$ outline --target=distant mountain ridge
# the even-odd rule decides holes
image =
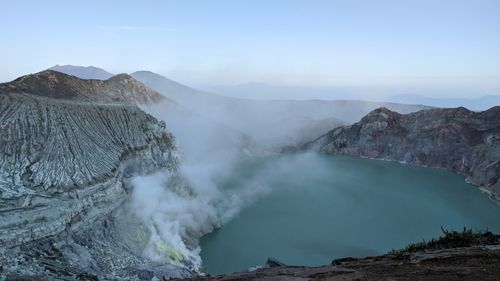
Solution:
[[[60,72],[77,77],[83,79],[91,79],[106,80],[112,77],[114,75],[101,68],[91,66],[83,67],[85,66],[67,65],[55,65],[47,70],[52,70]]]
[[[130,74],[130,76],[162,95],[173,100],[179,105],[196,114],[217,123],[222,123],[231,128],[236,129],[253,138],[262,142],[284,143],[292,145],[309,141],[325,133],[330,129],[340,125],[355,122],[373,109],[384,106],[401,113],[413,112],[431,107],[420,105],[411,105],[386,102],[373,102],[357,100],[255,100],[224,96],[194,89],[158,74],[150,71],[138,71]],[[332,127],[327,127],[329,123]]]
[[[293,99],[300,100],[317,99],[330,100],[357,99],[384,102],[389,102],[405,104],[419,104],[434,107],[450,108],[463,106],[471,110],[479,111],[488,109],[494,106],[500,105],[500,92],[495,89],[477,89],[469,88],[463,92],[458,89],[449,89],[443,90],[438,87],[426,86],[419,87],[411,86],[406,87],[399,85],[390,86],[355,84],[349,85],[315,86],[298,86],[276,85],[259,82],[250,82],[246,83],[233,85],[216,85],[212,86],[208,85],[204,86],[207,90],[229,97],[242,98],[257,100],[278,100]],[[471,96],[471,98],[437,98],[432,95],[437,94]],[[479,96],[480,93],[494,93],[489,95]],[[411,93],[415,92],[420,94],[401,94],[399,93]]]
[[[247,82],[247,83],[232,85],[222,85],[206,86],[207,90],[229,97],[259,100],[283,100],[288,99],[299,100],[322,99],[327,100],[352,99],[353,95],[353,90],[342,87],[317,87],[277,85],[269,84],[261,82]]]
[[[370,111],[381,106],[385,106],[402,113],[413,112],[431,107],[419,105],[409,105],[392,103],[372,102],[353,100],[337,100],[333,101],[319,100],[254,100],[229,97],[196,90],[149,71],[141,71],[130,74],[135,78],[165,96],[170,98],[194,112],[226,124],[231,127],[236,128],[253,137],[265,141],[272,140],[277,142],[298,143],[315,138],[326,132],[325,124],[331,123],[331,128],[356,121]]]
[[[230,99],[225,97],[214,94],[201,91],[198,90],[185,85],[153,72],[149,71],[137,71],[130,74],[130,76],[139,81],[163,95],[172,99],[177,102],[182,104],[188,107],[195,102],[203,102],[209,99],[209,100],[216,99],[220,101]]]
[[[427,97],[416,95],[404,94],[400,94],[402,95],[397,95],[386,98],[385,100],[393,102],[403,103],[420,104],[432,106],[437,107],[447,108],[460,107],[462,106],[472,110],[480,111],[488,109],[495,106],[500,106],[500,95],[486,95],[481,97],[475,98],[435,98]]]
[[[112,77],[106,80],[82,79],[56,71],[50,70],[46,70],[39,73],[23,76],[11,82],[4,83],[0,84],[0,92],[10,93],[9,92],[30,94],[38,96],[42,96],[51,98],[76,100],[80,101],[95,102],[151,104],[156,103],[169,100],[127,74],[120,74]]]
[[[284,95],[291,99],[307,100],[308,95],[313,92],[314,96],[318,96],[328,100],[343,100],[347,99],[357,92],[359,94],[360,89],[356,90],[348,87],[318,88],[294,86],[277,86],[259,82],[252,82],[231,86],[212,86],[208,87],[210,91],[223,95],[218,98],[227,98],[262,100],[283,100]],[[476,98],[436,98],[410,94],[400,94],[378,99],[382,103],[387,102],[405,104],[412,104],[436,107],[450,108],[463,106],[471,110],[479,111],[488,109],[494,106],[500,105],[500,95],[487,95]],[[167,89],[167,85],[172,98],[181,93],[187,94],[196,92],[209,93],[197,90],[172,80],[150,71],[138,71],[130,74],[135,78],[149,85],[156,85],[163,84],[163,89],[158,91],[162,92]],[[78,77],[82,79],[93,79],[106,80],[114,75],[101,68],[93,66],[86,67],[73,65],[57,65],[48,69],[61,72]]]

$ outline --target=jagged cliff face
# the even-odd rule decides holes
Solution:
[[[135,103],[149,103],[161,98],[158,94],[127,76],[117,76],[105,81],[83,80],[52,71],[45,72],[23,77],[12,82],[0,85],[0,261],[0,276],[23,276],[36,280],[42,277],[79,279],[86,280],[99,276],[109,278],[118,276],[127,279],[138,279],[141,274],[150,275],[159,272],[165,276],[190,273],[167,266],[145,269],[149,262],[141,256],[141,248],[146,239],[133,239],[129,236],[147,237],[147,230],[140,230],[140,224],[120,207],[127,198],[128,189],[125,179],[129,176],[147,174],[163,168],[175,176],[178,164],[174,138],[164,124],[140,109]]]
[[[338,127],[312,142],[307,144],[303,148],[313,148],[325,153],[353,155],[379,159],[384,159],[448,169],[464,174],[471,183],[481,186],[492,192],[496,197],[500,199],[500,107],[494,107],[486,111],[480,112],[470,111],[464,108],[424,110],[409,114],[401,114],[382,108],[373,111],[356,123],[350,126]]]
[[[117,180],[121,174],[127,159],[146,161],[145,165],[175,169],[176,161],[173,155],[174,144],[172,135],[166,131],[165,124],[157,121],[134,106],[122,106],[75,103],[21,94],[0,94],[0,118],[2,134],[2,144],[0,148],[0,190],[4,208],[25,208],[31,211],[44,205],[48,198],[56,197],[65,193],[70,193],[77,197],[85,197],[86,188]],[[42,230],[38,232],[23,224],[17,233],[6,227],[0,227],[0,242],[9,243],[19,243],[45,236],[53,233]],[[72,215],[66,213],[67,217],[54,217],[55,220],[70,220]],[[5,223],[9,220],[3,219],[0,224]]]
[[[12,198],[28,193],[43,193],[47,195],[63,191],[68,187],[83,187],[102,181],[115,174],[122,160],[143,153],[151,155],[151,161],[158,166],[166,165],[172,161],[171,152],[173,148],[172,137],[165,129],[165,124],[157,121],[151,116],[142,112],[137,106],[100,105],[84,103],[77,103],[23,94],[2,94],[0,98],[0,118],[2,133],[2,146],[0,146],[0,158],[1,172],[0,188],[3,198]]]
[[[162,101],[167,102],[173,102],[126,74],[120,74],[112,77],[106,80],[80,79],[76,77],[52,70],[47,70],[35,74],[23,76],[11,82],[0,84],[0,93],[26,93],[39,96],[64,99],[92,102],[123,103],[152,104]]]

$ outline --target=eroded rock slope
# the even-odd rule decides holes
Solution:
[[[0,277],[40,280],[87,280],[99,277],[106,280],[116,278],[137,280],[145,276],[150,279],[156,274],[160,276],[181,276],[189,272],[164,265],[153,265],[141,256],[141,244],[147,240],[147,231],[134,226],[134,219],[119,208],[127,197],[128,190],[124,179],[133,175],[146,174],[163,168],[175,174],[178,163],[173,135],[166,129],[166,125],[141,110],[136,104],[153,102],[163,97],[128,76],[120,75],[105,81],[83,80],[53,71],[45,71],[34,75],[25,76],[10,83],[0,84],[0,261]],[[141,236],[143,240],[133,238],[132,235]]]

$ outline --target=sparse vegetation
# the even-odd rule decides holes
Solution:
[[[454,248],[496,244],[500,243],[500,236],[494,234],[488,231],[474,231],[474,230],[465,228],[461,231],[450,231],[444,228],[441,228],[443,233],[439,238],[410,244],[403,249],[390,251],[391,254],[399,254],[416,252],[426,250],[445,249]]]

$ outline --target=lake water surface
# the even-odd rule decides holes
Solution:
[[[464,178],[449,171],[419,167],[392,162],[372,160],[343,156],[331,156],[312,154],[295,155],[254,159],[238,165],[230,177],[220,181],[224,189],[248,188],[254,185],[268,190],[221,228],[201,239],[202,256],[204,271],[210,274],[219,274],[245,270],[265,263],[268,257],[273,257],[284,263],[292,265],[327,265],[335,258],[352,256],[357,257],[382,254],[392,249],[402,248],[409,243],[437,237],[441,234],[441,227],[460,230],[464,227],[500,232],[500,206],[491,200],[476,187],[465,183]]]

